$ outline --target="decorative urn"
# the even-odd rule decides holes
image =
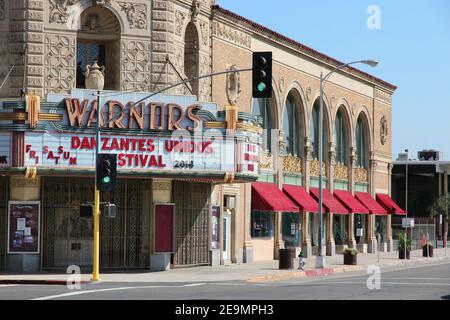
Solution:
[[[103,90],[104,86],[104,74],[105,68],[104,66],[100,67],[96,61],[92,64],[92,66],[88,65],[86,67],[85,79],[85,83],[86,89],[91,89],[100,91]]]

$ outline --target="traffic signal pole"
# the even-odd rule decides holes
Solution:
[[[100,281],[99,265],[100,263],[100,256],[99,252],[100,248],[100,194],[97,183],[97,169],[96,171],[95,180],[94,203],[94,233],[93,256],[93,264],[92,281]],[[102,108],[100,102],[100,91],[97,91],[97,111],[96,134],[96,142],[95,163],[97,162],[98,156],[100,152],[101,138],[100,125]]]

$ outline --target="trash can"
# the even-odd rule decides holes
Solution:
[[[433,257],[433,246],[430,244],[423,246],[423,257]]]
[[[279,249],[279,269],[292,269],[294,268],[295,248],[289,248],[285,249]]]

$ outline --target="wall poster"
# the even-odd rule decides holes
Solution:
[[[220,249],[220,206],[213,206],[215,205],[211,206],[211,249]]]
[[[38,254],[40,251],[40,201],[9,201],[8,224],[8,253],[12,254],[33,253]]]

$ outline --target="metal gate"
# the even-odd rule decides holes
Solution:
[[[0,270],[4,270],[6,266],[5,267],[6,262],[7,240],[7,232],[8,228],[7,225],[7,221],[9,194],[9,177],[0,177]]]
[[[205,265],[210,265],[209,244],[209,213],[211,186],[207,184],[184,182],[174,182],[174,186],[173,190],[176,216],[176,251],[173,258],[174,267],[181,267]]]
[[[93,219],[83,219],[79,217],[79,208],[80,204],[93,201],[93,195],[94,183],[93,179],[77,178],[63,178],[43,177],[42,182],[43,232],[43,248],[42,265],[44,269],[53,268],[63,268],[73,264],[83,267],[92,267],[93,245]],[[116,191],[112,193],[106,192],[101,194],[101,200],[105,202],[109,201],[117,205],[117,217],[113,219],[102,217],[100,225],[100,264],[102,269],[109,268],[119,269],[126,268],[144,268],[149,266],[149,207],[144,202],[144,193],[146,181],[126,180],[118,180]]]

